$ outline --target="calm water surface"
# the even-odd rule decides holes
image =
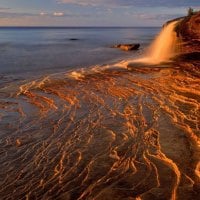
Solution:
[[[0,73],[7,74],[26,73],[31,72],[32,75],[39,72],[40,73],[63,71],[74,68],[87,67],[92,65],[109,63],[111,61],[123,59],[136,56],[139,53],[151,42],[155,34],[159,32],[159,28],[0,28]],[[137,52],[124,52],[117,49],[109,48],[112,46],[119,43],[141,43],[141,51]],[[79,40],[69,40],[73,38],[77,39]]]

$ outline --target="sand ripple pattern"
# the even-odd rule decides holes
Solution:
[[[190,71],[178,67],[160,68],[141,67],[130,70],[122,69],[109,69],[93,73],[81,73],[77,72],[67,73],[62,76],[50,76],[21,85],[15,95],[9,96],[1,91],[2,99],[0,103],[1,114],[0,137],[0,196],[2,200],[38,199],[43,200],[120,200],[133,199],[137,200],[170,199],[199,199],[200,183],[200,126],[200,80],[194,69]]]

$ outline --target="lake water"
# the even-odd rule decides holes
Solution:
[[[136,56],[151,42],[155,35],[159,32],[160,28],[40,28],[34,27],[36,28],[0,28],[0,73],[5,75],[10,74],[22,73],[25,74],[31,73],[31,77],[35,74],[54,73],[60,71],[66,71],[66,70],[100,64],[108,64],[109,62],[116,61]],[[137,52],[123,52],[118,49],[110,48],[114,45],[121,43],[141,43],[141,50]],[[74,38],[79,40],[69,40]]]

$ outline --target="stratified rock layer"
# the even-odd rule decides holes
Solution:
[[[182,49],[182,51],[186,53],[190,52],[194,52],[196,51],[200,52],[200,12],[197,13],[191,16],[189,16],[183,19],[180,23],[177,28],[177,31],[178,35],[183,42]]]

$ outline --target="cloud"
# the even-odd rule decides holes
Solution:
[[[10,19],[29,18],[27,17],[31,18],[31,16],[34,20],[34,17],[45,18],[51,20],[53,18],[60,18],[58,17],[65,18],[69,18],[73,19],[78,18],[76,19],[83,18],[88,18],[92,16],[92,15],[87,13],[87,14],[74,13],[68,12],[57,12],[59,11],[51,12],[47,12],[43,11],[39,13],[29,13],[23,12],[19,13],[17,12],[13,12],[1,11],[0,9],[0,19]]]
[[[153,0],[55,0],[59,3],[71,4],[85,6],[125,6],[144,7],[186,7],[199,6],[199,4],[198,0],[183,0],[179,1],[169,0],[159,0],[161,1]]]
[[[170,19],[179,18],[177,17],[181,17],[184,15],[178,14],[152,14],[142,13],[140,14],[134,16],[134,17],[145,20],[160,20],[165,21]]]
[[[46,12],[40,12],[40,15],[43,16],[45,16],[49,14]]]
[[[57,0],[58,3],[68,4],[72,4],[84,6],[95,6],[100,5],[105,1],[103,0]]]
[[[10,9],[11,8],[5,7],[0,7],[0,11],[5,11]]]
[[[22,13],[12,12],[8,12],[0,11],[0,18],[10,18],[23,17],[38,16],[37,14],[27,13]]]
[[[63,16],[70,17],[76,17],[80,15],[70,14],[66,14],[62,12],[55,12],[51,13],[45,12],[44,11],[39,13],[23,13],[13,12],[1,11],[0,9],[0,18],[15,18],[30,17],[42,16],[53,17],[65,17]]]
[[[64,13],[62,12],[55,12],[54,11],[53,16],[60,17],[64,16]]]
[[[35,13],[37,14],[33,13],[25,13],[9,12],[4,12],[0,11],[0,18],[9,18],[7,19],[18,18],[30,17],[45,16],[61,16],[65,15],[63,13],[59,13],[55,12],[56,13],[49,14],[46,12],[40,12],[39,14]]]

